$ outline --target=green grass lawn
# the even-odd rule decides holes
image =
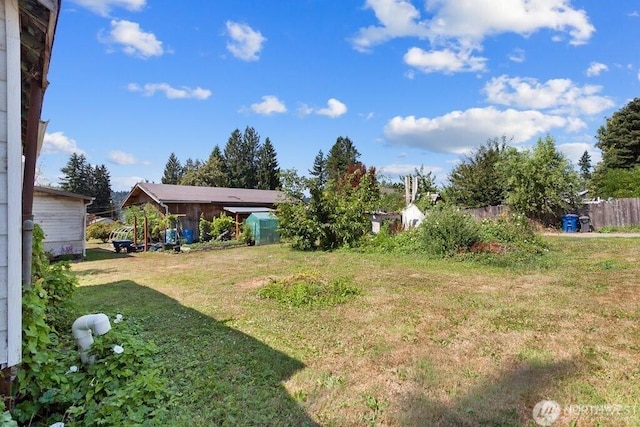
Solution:
[[[161,347],[161,360],[167,368],[170,388],[176,398],[169,417],[158,424],[171,426],[266,425],[533,425],[532,408],[542,399],[555,400],[564,407],[557,425],[640,425],[640,283],[640,239],[583,239],[550,236],[550,251],[543,260],[503,268],[470,261],[428,260],[416,255],[363,254],[354,252],[306,253],[292,251],[286,246],[243,247],[208,252],[115,254],[108,245],[89,250],[88,261],[72,264],[81,284],[74,300],[87,312],[119,313],[142,324],[145,338],[152,339]],[[327,281],[344,280],[362,291],[339,304],[299,308],[258,296],[258,291],[272,279],[286,279],[298,275],[311,275]]]

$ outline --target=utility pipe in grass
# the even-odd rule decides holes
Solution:
[[[93,361],[88,358],[88,352],[94,341],[92,334],[103,335],[107,333],[111,328],[110,322],[108,316],[102,313],[98,313],[96,314],[90,314],[79,317],[74,322],[72,326],[72,331],[80,351],[80,355],[82,363],[92,363]]]

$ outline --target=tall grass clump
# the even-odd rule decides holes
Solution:
[[[299,274],[287,278],[279,279],[272,279],[265,285],[258,290],[257,295],[262,298],[271,299],[289,307],[310,307],[319,308],[332,306],[346,302],[349,299],[362,293],[360,289],[352,283],[351,279],[343,278],[338,278],[330,280],[325,280],[312,274]]]

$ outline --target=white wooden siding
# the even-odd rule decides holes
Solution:
[[[45,250],[54,256],[67,255],[84,255],[85,247],[85,202],[81,199],[35,192],[33,205],[34,221],[41,226],[45,234],[44,244]]]
[[[19,17],[17,0],[3,0],[0,4],[0,367],[13,366],[21,361],[22,281],[21,277],[22,253],[21,224],[22,157],[21,129],[21,94]]]

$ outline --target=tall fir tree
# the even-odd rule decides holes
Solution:
[[[327,156],[326,162],[327,170],[327,179],[336,182],[345,174],[349,166],[357,163],[360,155],[352,141],[347,137],[344,138],[341,136],[337,138],[336,143],[331,148]]]
[[[227,178],[229,187],[234,188],[242,188],[244,183],[244,179],[242,175],[244,171],[242,151],[242,134],[239,129],[235,129],[228,139],[224,149],[225,168],[227,172]]]
[[[578,162],[578,164],[580,171],[580,175],[583,180],[588,181],[591,177],[591,171],[592,167],[591,162],[591,157],[587,150],[585,150]]]
[[[320,188],[324,188],[326,184],[327,180],[327,161],[322,150],[320,150],[314,159],[313,167],[308,171],[315,181],[316,185]]]
[[[87,161],[86,157],[82,154],[73,153],[65,166],[60,170],[64,175],[60,181],[60,185],[63,190],[74,193],[93,197],[94,187],[94,181],[93,168]]]
[[[277,159],[277,155],[274,147],[269,138],[267,137],[263,145],[259,148],[257,158],[257,189],[274,190],[279,187],[279,178],[280,170]]]
[[[610,118],[606,119],[606,123],[598,129],[597,140],[596,146],[602,151],[602,161],[601,168],[606,169],[631,168],[640,165],[640,98],[635,98],[621,109],[613,114]]]
[[[110,173],[104,164],[99,166],[94,166],[94,190],[93,197],[95,198],[92,204],[87,207],[88,212],[97,214],[97,215],[111,218],[115,217],[114,207],[112,197],[112,193],[110,181]]]
[[[163,176],[161,180],[162,184],[171,184],[175,185],[179,183],[182,176],[184,172],[181,164],[173,151],[170,155],[165,167]]]
[[[243,175],[244,179],[243,184],[240,188],[256,188],[258,183],[257,172],[257,162],[258,158],[257,156],[260,149],[260,137],[253,127],[246,126],[242,140]]]

